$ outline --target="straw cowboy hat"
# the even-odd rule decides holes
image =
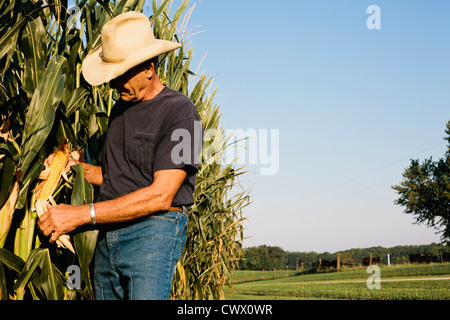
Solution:
[[[87,82],[94,86],[103,84],[123,74],[141,63],[159,55],[180,48],[181,44],[170,41],[155,39],[149,20],[144,14],[137,12],[128,12],[119,15],[106,23],[102,29],[101,40],[101,45],[97,47],[84,58],[82,66],[82,72],[84,77]]]

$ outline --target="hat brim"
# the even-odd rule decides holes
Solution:
[[[139,64],[159,55],[176,49],[181,47],[181,44],[170,41],[156,39],[154,44],[151,45],[135,52],[122,61],[115,63],[109,63],[102,60],[102,46],[100,45],[87,55],[83,61],[82,66],[82,73],[86,81],[90,84],[94,86],[100,85],[118,77]]]

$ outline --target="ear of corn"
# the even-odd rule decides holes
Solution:
[[[69,155],[69,146],[67,140],[65,140],[58,149],[54,157],[50,166],[50,171],[47,177],[39,191],[37,199],[48,200],[56,188],[61,177],[61,175],[67,163]]]
[[[56,204],[53,199],[52,195],[56,188],[60,180],[63,173],[69,157],[69,145],[66,138],[61,144],[56,153],[54,157],[50,166],[48,175],[46,179],[43,183],[38,193],[35,206],[38,217],[47,212],[47,206],[48,200],[52,201],[55,206]],[[64,247],[75,253],[74,249],[71,243],[68,235],[61,235],[56,242],[59,247]]]

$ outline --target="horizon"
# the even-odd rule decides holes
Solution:
[[[311,252],[319,254],[324,254],[326,253],[331,254],[335,254],[340,252],[351,251],[349,250],[363,249],[367,250],[373,248],[379,248],[390,249],[398,247],[417,246],[440,246],[449,247],[441,243],[437,243],[433,242],[432,243],[424,244],[412,244],[414,245],[408,244],[403,245],[385,246],[381,246],[359,247],[354,247],[336,251],[324,251],[320,252],[314,251],[300,251],[296,250],[292,251],[290,250],[286,250],[283,248],[279,246],[274,246],[265,244],[261,244],[256,246],[247,247],[243,247],[243,251],[249,248],[255,248],[261,246],[273,247],[277,247],[281,248],[284,252],[295,253],[311,253]]]

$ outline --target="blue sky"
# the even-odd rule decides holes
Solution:
[[[193,71],[206,53],[200,71],[214,76],[214,85],[219,88],[215,101],[221,105],[222,123],[228,129],[279,129],[279,169],[276,175],[261,175],[259,165],[248,165],[250,172],[241,179],[244,186],[253,186],[252,203],[243,211],[246,218],[244,247],[266,244],[279,246],[288,251],[334,252],[357,247],[408,245],[439,242],[439,235],[424,225],[415,225],[413,216],[402,213],[404,208],[393,205],[396,195],[391,186],[400,182],[402,173],[412,159],[438,158],[444,155],[446,144],[443,139],[446,121],[450,120],[450,19],[450,1],[317,0],[303,1],[232,0],[222,1],[190,1],[195,8],[189,22],[193,32],[202,31],[191,38],[195,56],[192,66]],[[369,5],[378,5],[381,11],[381,30],[368,30],[366,22],[370,15],[365,11]]]
[[[396,196],[391,186],[400,182],[402,173],[411,158],[441,157],[446,149],[444,138],[445,123],[450,120],[449,69],[450,46],[448,40],[450,3],[439,1],[281,1],[205,1],[197,2],[190,20],[190,26],[200,26],[192,31],[205,31],[191,38],[197,62],[207,53],[200,70],[215,76],[214,84],[219,87],[216,102],[221,105],[223,126],[235,129],[280,129],[280,164],[278,174],[270,176],[259,175],[257,166],[248,166],[255,171],[242,178],[244,186],[253,185],[253,202],[243,213],[247,217],[245,246],[265,244],[277,245],[288,251],[335,251],[358,247],[420,244],[440,241],[434,229],[415,224],[412,216],[402,213],[403,208],[393,205]],[[377,4],[381,11],[381,30],[369,30],[366,26],[367,6]]]

